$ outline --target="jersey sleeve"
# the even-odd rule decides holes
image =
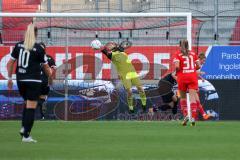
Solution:
[[[18,44],[16,44],[12,52],[11,53],[11,57],[9,57],[13,60],[19,59],[18,58],[19,54],[18,49]]]
[[[107,56],[107,58],[111,60],[112,58],[112,53],[113,52],[109,51],[105,46],[101,51],[103,54]]]
[[[52,58],[54,57],[52,57],[48,55],[47,54],[48,60],[48,65],[51,67],[56,67],[55,60]]]
[[[179,62],[180,60],[178,53],[176,53],[173,58],[173,62],[176,63],[174,62]]]
[[[45,64],[49,63],[48,62],[47,60],[49,59],[47,57],[45,51],[42,47],[38,47],[39,53],[39,57],[40,63]]]

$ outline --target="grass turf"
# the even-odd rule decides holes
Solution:
[[[192,127],[188,126],[184,127],[177,122],[149,122],[127,121],[102,121],[80,122],[45,121],[36,121],[32,134],[39,142],[35,144],[30,144],[22,143],[18,134],[20,122],[16,121],[0,121],[0,160],[88,160],[173,160],[238,160],[240,157],[240,122],[228,121],[230,122],[198,122],[196,127]]]

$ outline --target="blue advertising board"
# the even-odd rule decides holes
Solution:
[[[202,76],[206,79],[214,79],[218,80],[225,79],[233,80],[240,79],[240,46],[211,46],[213,47],[209,47],[206,53],[207,58],[206,61],[201,70],[206,73],[206,74]]]

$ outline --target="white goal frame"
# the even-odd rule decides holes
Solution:
[[[155,12],[149,13],[52,13],[16,13],[4,13],[0,12],[0,18],[7,17],[20,17],[18,18],[25,17],[31,17],[35,18],[39,17],[54,18],[94,18],[109,17],[107,18],[116,17],[121,18],[126,17],[124,18],[131,17],[131,18],[138,17],[146,18],[167,17],[186,17],[187,19],[187,34],[186,36],[189,44],[189,48],[191,51],[192,47],[192,13],[190,12],[175,12],[177,13],[171,12],[165,12],[159,13]],[[68,102],[67,104],[68,96],[68,89],[66,86],[65,91],[65,120],[67,120],[68,119],[67,114]],[[191,112],[189,99],[189,95],[187,93],[187,104],[189,120],[191,121]],[[68,47],[66,47],[66,61],[68,61]],[[66,75],[65,77],[65,83],[67,87],[67,85],[68,78]],[[67,42],[66,46],[68,46],[68,35],[67,38]],[[68,28],[67,30],[67,36],[68,34]]]

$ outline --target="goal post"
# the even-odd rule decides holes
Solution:
[[[14,18],[4,22],[7,24],[2,24],[2,29],[6,28],[9,35],[12,37],[11,28],[21,29],[21,37],[23,31],[20,25],[26,23],[35,22],[40,31],[41,35],[38,39],[38,41],[43,41],[48,43],[48,47],[51,52],[58,57],[57,63],[64,61],[65,65],[61,65],[59,70],[65,74],[58,77],[64,86],[64,109],[60,111],[65,115],[58,119],[69,120],[81,119],[85,120],[99,118],[109,113],[110,111],[106,109],[96,109],[87,103],[80,107],[79,106],[75,107],[76,113],[72,114],[69,107],[75,106],[69,103],[69,99],[74,102],[74,98],[71,99],[71,95],[76,95],[80,93],[69,91],[72,87],[68,83],[71,79],[73,86],[79,81],[84,80],[84,78],[92,80],[97,77],[104,78],[103,69],[110,69],[112,65],[99,61],[106,58],[89,47],[90,43],[89,42],[97,37],[105,42],[110,41],[116,41],[118,42],[127,39],[133,42],[133,48],[131,55],[129,55],[130,59],[135,59],[136,57],[143,63],[142,68],[147,69],[148,77],[152,77],[144,80],[158,80],[163,74],[158,73],[163,69],[167,69],[171,68],[170,60],[171,62],[172,53],[168,53],[170,47],[174,47],[173,53],[178,48],[179,40],[184,38],[188,40],[190,49],[192,48],[194,32],[193,31],[193,24],[192,13],[188,12],[153,13],[53,13],[0,13],[0,18]],[[91,55],[96,59],[88,61],[96,64],[87,69],[99,70],[98,75],[85,72],[85,67],[82,63],[88,58],[82,57],[84,54],[88,56]],[[71,63],[76,66],[76,72],[69,76],[69,72],[72,72]],[[10,44],[12,47],[15,42],[7,43],[12,39],[10,36],[9,40],[4,40],[5,44]],[[25,18],[29,20],[18,21],[22,18]],[[65,52],[61,55],[56,55],[60,52]],[[188,109],[190,112],[190,106],[188,101]],[[112,74],[106,71],[107,76]],[[51,41],[45,40],[51,37]],[[100,71],[97,63],[101,66]],[[111,110],[116,109],[116,107],[112,107]],[[73,57],[75,57],[75,61],[73,63]],[[85,119],[83,117],[83,115],[87,115]],[[151,71],[152,67],[156,70]],[[169,31],[171,32],[169,39]],[[139,53],[143,51],[143,55]],[[166,49],[161,50],[161,47]],[[82,113],[78,115],[79,111]],[[97,111],[92,113],[93,110]]]

